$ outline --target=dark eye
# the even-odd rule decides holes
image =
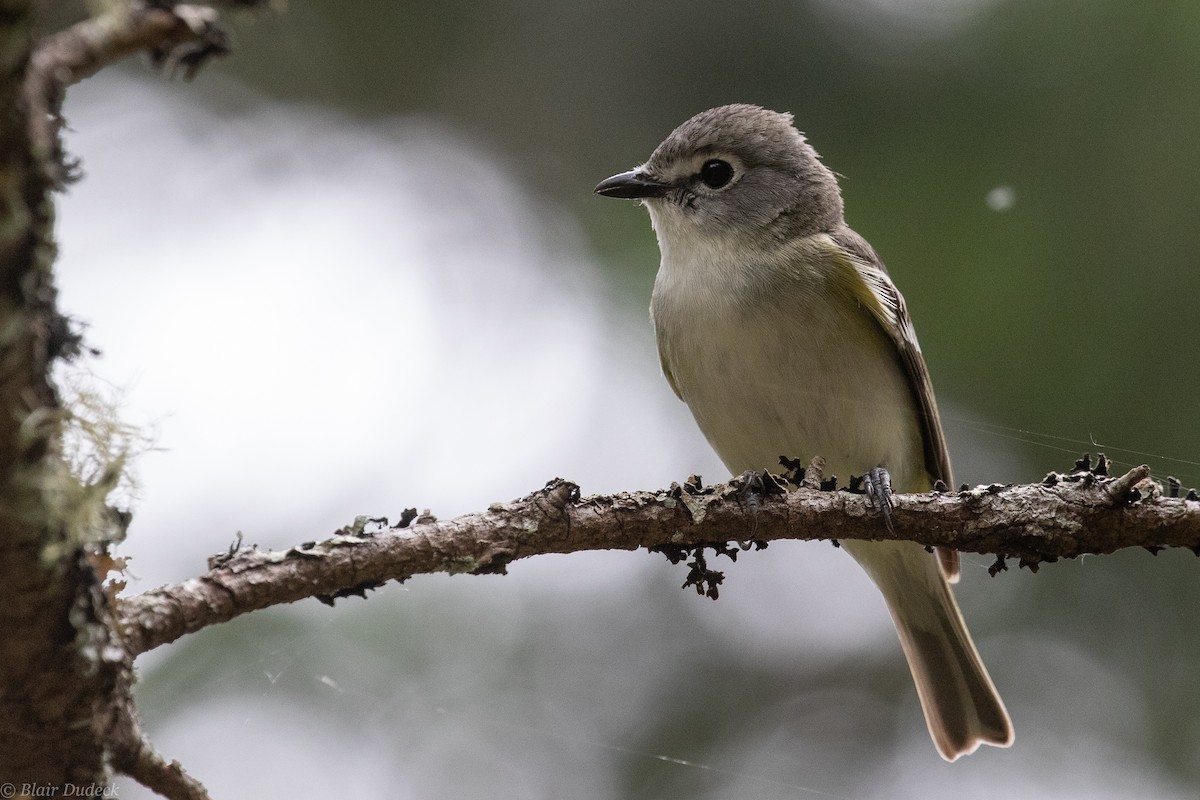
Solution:
[[[720,189],[729,183],[734,174],[734,169],[728,162],[717,159],[710,159],[703,164],[698,175],[702,182],[711,189]]]

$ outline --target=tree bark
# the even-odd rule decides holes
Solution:
[[[546,553],[570,553],[584,550],[658,548],[676,556],[707,542],[725,550],[726,542],[786,539],[900,539],[998,556],[995,573],[1009,557],[1034,570],[1043,561],[1110,552],[1126,547],[1187,547],[1200,554],[1200,501],[1158,496],[1145,466],[1113,479],[1086,469],[1065,475],[1053,474],[1037,485],[979,487],[964,491],[894,496],[889,514],[874,508],[865,495],[809,488],[765,493],[743,480],[701,489],[697,481],[663,491],[580,498],[577,485],[557,479],[527,497],[441,523],[428,517],[396,526],[365,518],[326,539],[275,552],[235,548],[210,560],[209,570],[196,578],[121,601],[120,616],[124,642],[136,655],[203,628],[258,609],[311,597],[329,601],[423,573],[503,573],[510,561]]]
[[[30,144],[28,106],[21,91],[31,52],[31,3],[8,1],[0,15],[0,103],[7,113],[0,117],[0,584],[4,591],[0,667],[0,774],[47,786],[103,782],[107,770],[99,740],[119,671],[112,666],[125,660],[114,639],[93,574],[68,528],[70,478],[57,452],[63,412],[49,378],[50,364],[68,342],[65,323],[56,311],[51,266],[54,259],[52,181],[45,162]]]
[[[0,608],[0,786],[6,796],[29,794],[64,796],[67,788],[107,787],[112,766],[164,787],[187,785],[168,764],[161,767],[139,732],[132,702],[132,658],[117,638],[113,609],[90,558],[105,548],[105,487],[80,485],[61,456],[61,433],[65,416],[49,373],[56,359],[78,350],[79,341],[57,310],[52,271],[55,256],[53,191],[69,178],[59,141],[59,109],[66,86],[133,52],[147,48],[167,64],[188,70],[221,51],[223,40],[212,22],[212,10],[181,6],[162,8],[144,2],[112,6],[104,17],[88,20],[51,37],[34,52],[31,39],[34,4],[29,0],[0,0],[0,153],[0,585],[5,593]],[[203,790],[186,795],[181,788],[175,796],[202,797]]]

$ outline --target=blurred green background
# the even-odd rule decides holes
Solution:
[[[152,167],[168,185],[194,145],[233,128],[251,151],[283,136],[292,158],[312,158],[336,182],[344,152],[309,153],[298,127],[329,125],[382,132],[425,126],[485,160],[534,208],[539,239],[595,266],[566,265],[556,277],[605,320],[593,344],[646,381],[658,381],[644,312],[659,255],[643,210],[592,196],[596,181],[641,162],[673,127],[701,109],[746,101],[789,112],[842,180],[849,223],[872,242],[907,298],[938,393],[960,481],[1032,481],[1092,450],[1200,485],[1196,308],[1200,290],[1200,5],[1028,0],[839,0],[782,2],[296,2],[278,16],[233,16],[237,52],[192,84],[165,88],[175,111],[212,127],[181,123],[178,152]],[[965,614],[1017,725],[1017,745],[944,765],[933,752],[887,618],[847,559],[823,546],[774,546],[733,566],[717,604],[677,591],[683,575],[645,554],[580,556],[515,567],[507,578],[420,578],[361,602],[271,611],[205,632],[145,661],[139,695],[149,734],[221,796],[502,797],[526,798],[1193,797],[1200,793],[1200,642],[1190,613],[1200,606],[1200,564],[1190,553],[1128,553],[986,578],[987,559],[971,559],[959,593]],[[121,169],[146,157],[135,145],[155,107],[130,114],[131,88],[159,82],[136,64],[84,85],[91,121],[121,143],[110,184],[103,184],[101,145],[76,147],[96,185],[120,186]],[[511,486],[482,485],[433,510],[446,516],[533,489],[567,462],[527,457]],[[478,189],[470,171],[440,173],[412,164],[414,191],[435,204],[466,202]],[[356,506],[359,462],[351,454],[335,465],[314,458],[309,471],[337,476],[347,491],[325,502],[339,520],[381,509]],[[652,455],[631,449],[583,489],[650,488],[632,465]],[[655,468],[662,483],[698,470],[721,480],[695,440]],[[463,413],[504,416],[486,398],[529,391],[499,373]],[[105,214],[154,220],[154,203],[116,188]],[[242,203],[237,193],[171,184],[201,206]],[[199,552],[222,550],[240,517],[226,509]],[[589,429],[581,423],[558,447],[586,463]],[[507,322],[501,316],[455,329],[464,340],[489,337]],[[506,211],[502,200],[468,206],[480,226]],[[386,341],[416,334],[388,321],[361,335]],[[469,270],[446,279],[466,298],[482,291]],[[85,316],[105,287],[89,287],[67,311]],[[632,419],[673,402],[661,393],[625,412]],[[324,213],[352,220],[362,209],[330,200]],[[505,459],[505,445],[471,440],[461,445]],[[134,529],[128,553],[168,532]],[[200,570],[196,557],[163,573],[175,580]],[[436,380],[420,388],[430,406],[446,401]],[[167,231],[166,240],[201,241],[204,230]],[[559,372],[565,404],[587,403]],[[156,269],[170,269],[176,250],[154,252]],[[280,542],[312,538],[313,531],[290,529]],[[223,259],[238,259],[237,238],[224,242]],[[292,512],[309,513],[303,493],[291,497]],[[302,440],[288,458],[306,460]]]

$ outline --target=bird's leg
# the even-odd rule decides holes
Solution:
[[[863,478],[863,489],[873,507],[881,511],[888,529],[892,530],[891,512],[893,507],[892,498],[893,493],[890,474],[884,466],[876,466],[868,471]]]
[[[756,515],[764,499],[771,495],[782,495],[787,493],[786,480],[774,475],[768,470],[759,471],[747,470],[735,479],[736,484],[740,484],[739,496],[751,514],[752,521],[751,538],[757,529],[757,522]],[[739,546],[745,551],[756,543],[752,541],[738,541]]]
[[[757,530],[757,522],[756,515],[762,499],[766,496],[765,477],[766,473],[752,470],[747,470],[738,477],[741,484],[741,498],[750,512],[753,521],[751,535]],[[737,541],[742,550],[749,550],[750,542]]]

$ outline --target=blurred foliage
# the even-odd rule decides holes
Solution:
[[[643,211],[590,195],[597,180],[641,162],[672,128],[697,111],[726,102],[753,102],[790,112],[843,182],[849,220],[882,254],[909,301],[942,403],[970,416],[946,415],[953,453],[965,444],[1021,454],[1010,474],[972,474],[972,480],[1032,480],[1087,451],[1105,450],[1123,466],[1148,460],[1157,472],[1200,485],[1199,371],[1195,365],[1200,247],[1200,5],[1028,0],[760,2],[464,2],[292,2],[282,17],[239,17],[236,55],[217,69],[271,98],[335,108],[360,119],[420,114],[448,121],[495,155],[520,180],[576,215],[623,300],[644,308],[657,262],[656,245]],[[1167,783],[1200,788],[1200,694],[1194,680],[1200,642],[1183,610],[1200,607],[1196,560],[1189,555],[1127,553],[1086,569],[1071,563],[997,579],[1021,588],[1000,606],[967,608],[978,638],[1001,637],[1010,650],[988,658],[995,672],[1024,677],[1004,687],[1018,726],[1017,754],[1039,724],[1052,722],[1027,698],[1079,691],[1111,731],[1088,731],[1134,761],[1152,763]],[[837,700],[849,663],[822,664],[823,677],[761,662],[756,653],[715,646],[660,686],[660,703],[627,729],[629,753],[688,753],[720,760],[800,683],[808,694]],[[619,756],[619,797],[722,796],[704,771],[662,772],[659,763],[626,753]],[[858,707],[882,714],[911,689],[904,674],[857,662]],[[1121,678],[1113,684],[1071,685],[1074,675],[1021,636],[1033,632],[1100,666]],[[838,735],[848,762],[870,758],[852,721],[795,700]],[[202,76],[193,90],[197,100],[235,114],[251,101]],[[1010,187],[1013,207],[994,211],[985,200],[995,187]],[[676,624],[659,617],[660,629],[625,634],[643,642],[665,637]],[[1129,703],[1146,716],[1148,736],[1128,718],[1112,719]],[[690,704],[704,686],[727,685],[733,674],[736,686]],[[690,596],[681,615],[704,612]],[[1104,696],[1109,685],[1127,696]]]

